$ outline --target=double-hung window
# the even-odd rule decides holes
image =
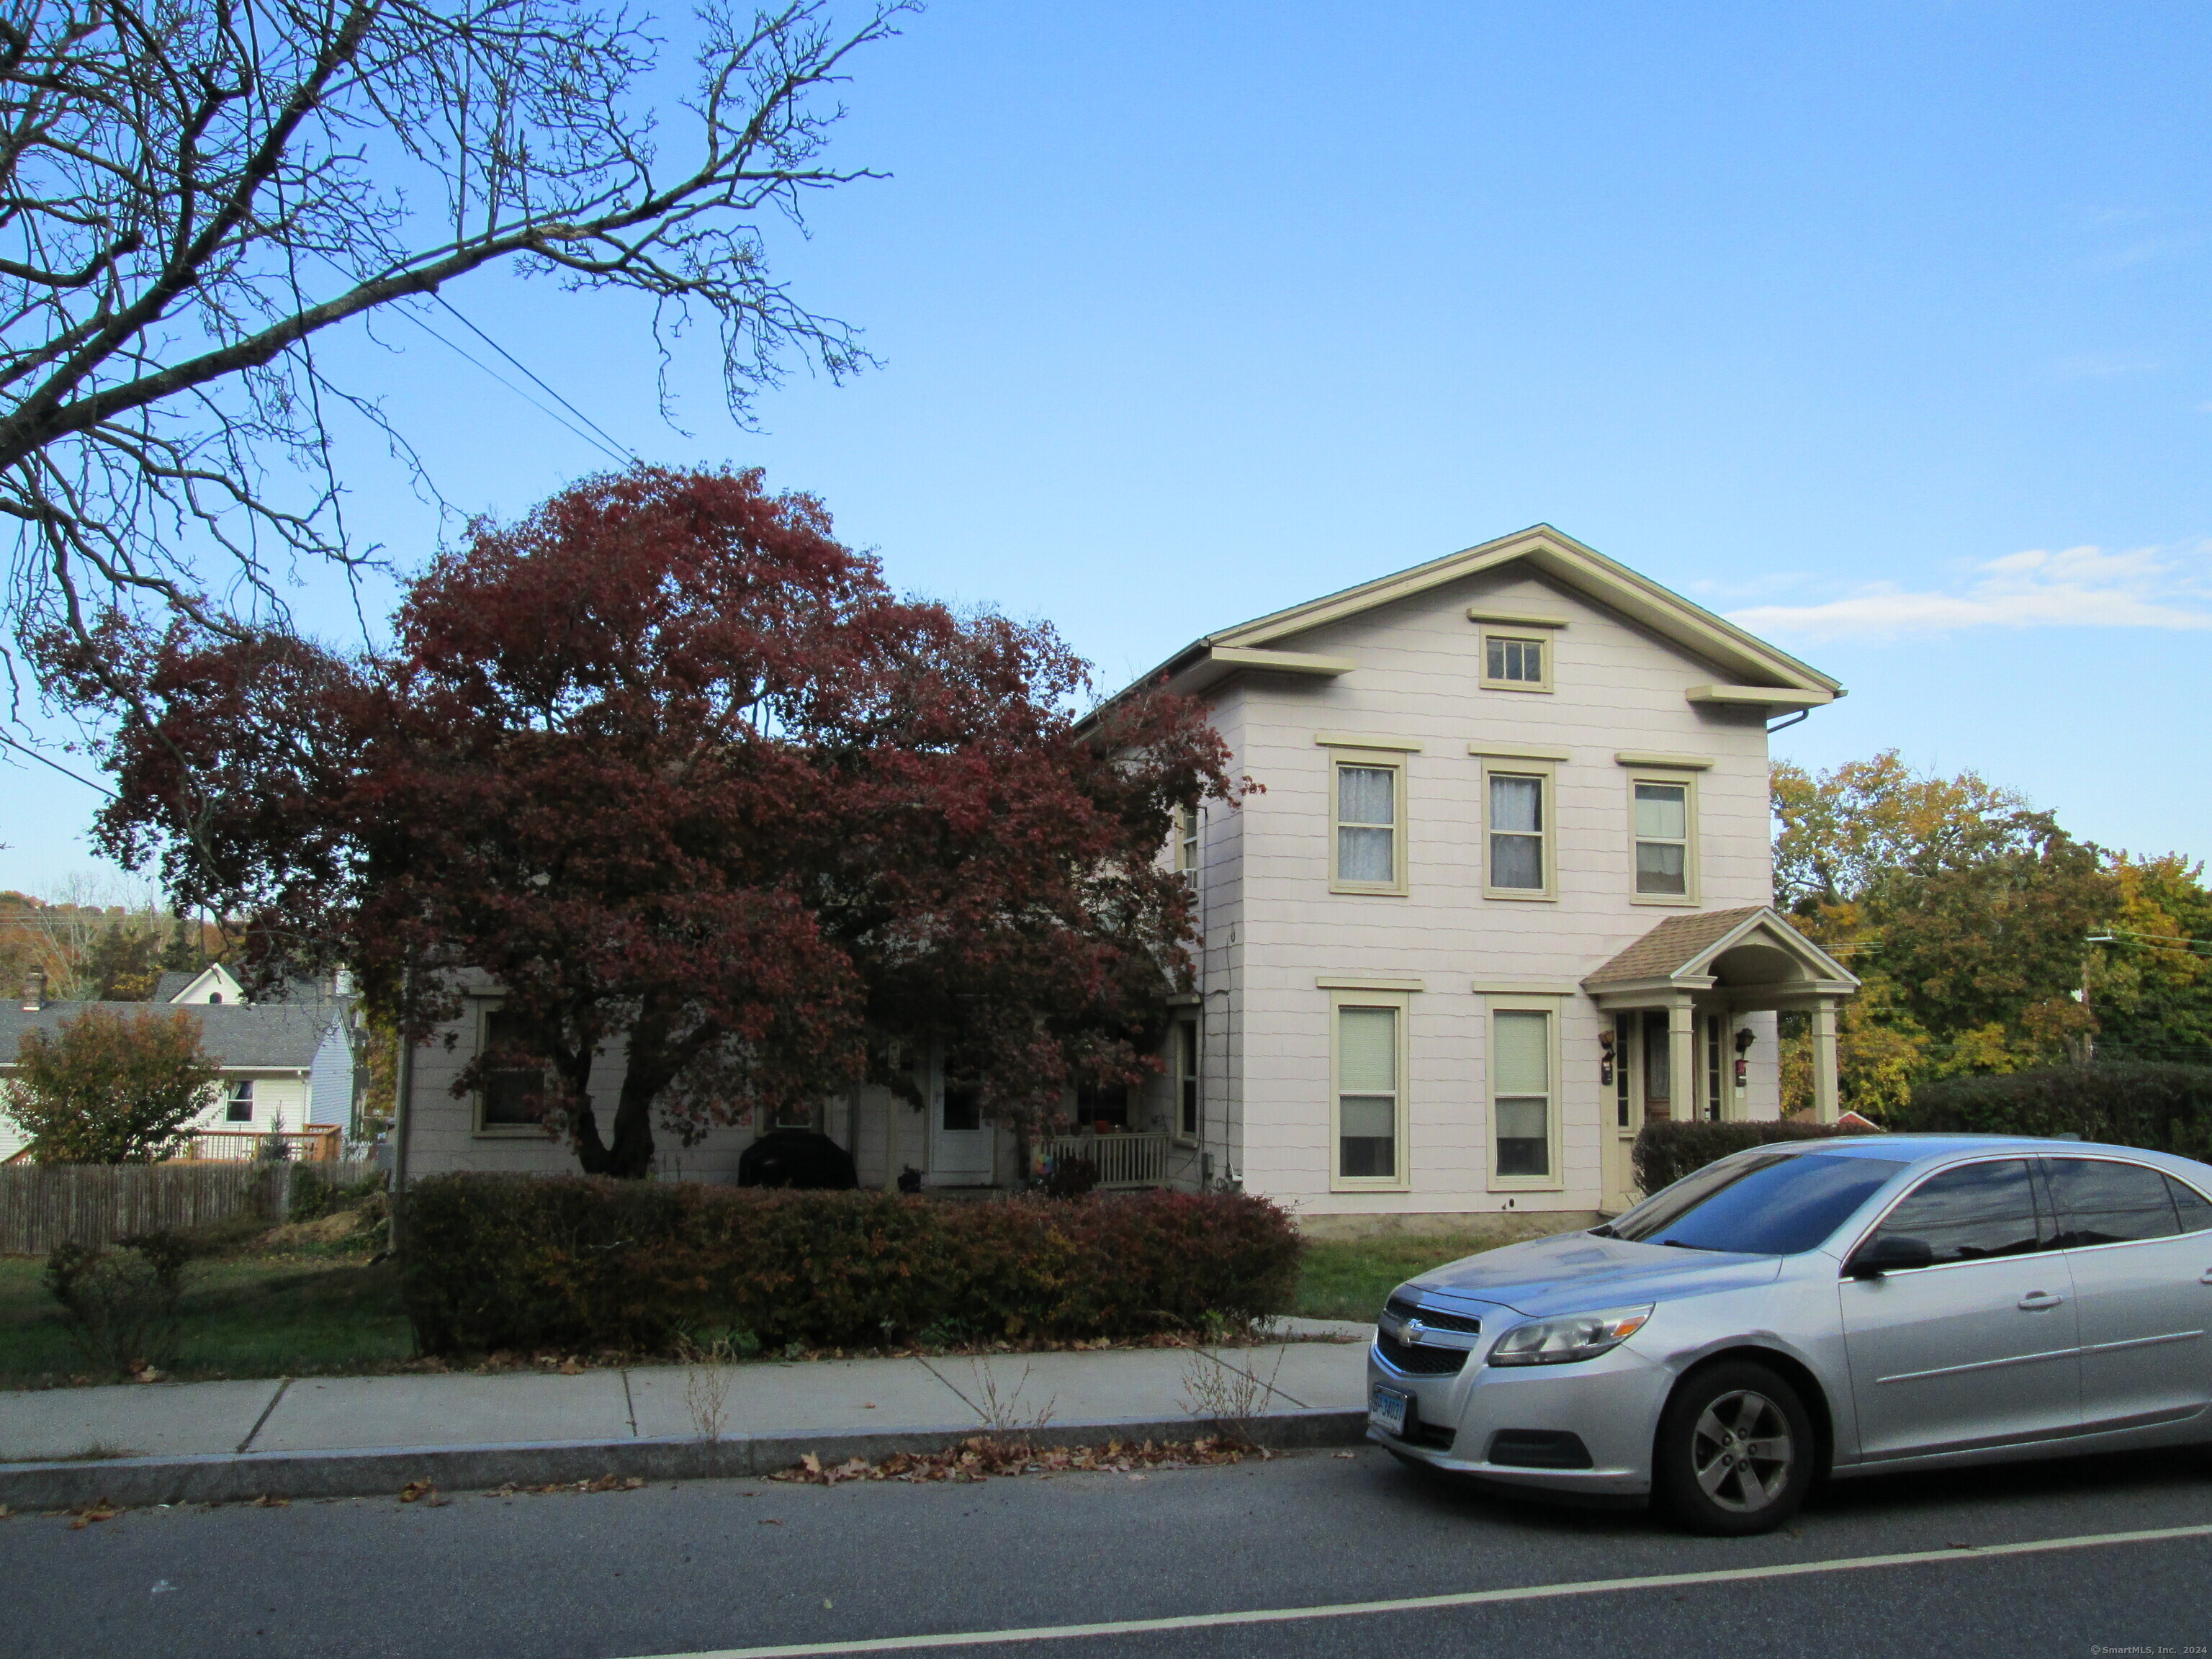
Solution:
[[[1175,1026],[1176,1125],[1177,1139],[1194,1144],[1200,1139],[1201,1127],[1200,1066],[1201,1054],[1199,1023],[1195,1019],[1178,1021]]]
[[[1177,808],[1175,823],[1174,868],[1194,887],[1198,884],[1200,864],[1200,813],[1196,807]]]
[[[542,1132],[546,1089],[544,1069],[525,1057],[528,1027],[519,1015],[493,1009],[483,1017],[481,1052],[486,1058],[479,1085],[479,1133]]]
[[[1558,1010],[1551,1001],[1494,1000],[1491,1005],[1489,1072],[1492,1152],[1492,1185],[1503,1187],[1554,1187],[1560,1182],[1556,1082],[1558,1073]]]
[[[253,1116],[253,1084],[252,1079],[238,1079],[229,1085],[227,1091],[225,1120],[233,1123],[251,1123]]]
[[[1553,896],[1553,775],[1549,768],[1523,763],[1499,762],[1486,766],[1486,895],[1493,897],[1547,899]]]
[[[1334,1187],[1339,1189],[1403,1188],[1407,1186],[1406,1003],[1402,996],[1375,993],[1343,993],[1333,1000]]]
[[[1332,890],[1354,893],[1403,894],[1406,890],[1404,766],[1401,760],[1339,754],[1332,764],[1334,824],[1331,853]]]
[[[1629,777],[1629,811],[1632,863],[1632,899],[1637,903],[1692,905],[1698,902],[1698,783],[1693,773],[1632,773]]]

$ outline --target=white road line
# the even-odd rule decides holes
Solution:
[[[2198,1525],[1722,1570],[1534,1585],[1389,1600],[1032,1627],[746,1647],[655,1656],[652,1659],[802,1659],[805,1656],[913,1650],[1231,1626],[1470,1607],[1589,1595],[1771,1579],[1858,1570],[1973,1560],[2109,1546],[2212,1537],[2212,1524]]]

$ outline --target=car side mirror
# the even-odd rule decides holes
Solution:
[[[1879,1278],[1888,1273],[1930,1267],[1934,1261],[1932,1249],[1925,1240],[1905,1236],[1884,1235],[1876,1237],[1854,1254],[1846,1266],[1847,1276],[1858,1279]]]

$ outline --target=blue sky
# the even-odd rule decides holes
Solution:
[[[878,550],[898,586],[1050,620],[1115,684],[1203,631],[1545,520],[1835,672],[1852,695],[1778,739],[1778,753],[1823,767],[1893,744],[1924,768],[1981,769],[2106,845],[2212,855],[2199,689],[2212,640],[2211,9],[2180,5],[1023,5],[941,0],[857,63],[834,156],[891,173],[812,202],[810,240],[778,233],[777,268],[809,304],[859,324],[885,366],[839,388],[801,374],[763,398],[752,434],[721,412],[706,342],[681,342],[672,370],[684,431],[654,410],[655,359],[636,307],[504,278],[451,291],[457,305],[627,444],[657,461],[739,461],[827,500],[847,540]],[[326,348],[422,442],[451,500],[514,514],[604,459],[408,324]],[[85,791],[32,770],[2,775],[0,884],[46,890],[88,867]],[[351,447],[352,518],[410,565],[434,545],[438,522],[367,441]],[[343,594],[307,572],[301,614],[334,639],[354,626]]]

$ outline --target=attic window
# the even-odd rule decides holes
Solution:
[[[1525,691],[1549,691],[1552,688],[1548,638],[1486,628],[1483,634],[1484,670],[1481,683],[1486,688]]]

